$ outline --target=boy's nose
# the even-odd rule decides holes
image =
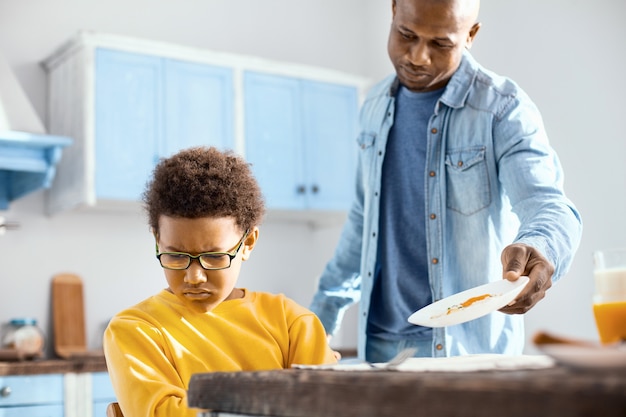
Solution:
[[[208,281],[205,273],[206,271],[201,267],[199,259],[192,259],[191,263],[186,271],[185,276],[185,282],[192,284],[197,284],[202,283]]]

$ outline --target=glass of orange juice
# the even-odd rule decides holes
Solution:
[[[600,340],[604,344],[626,341],[626,248],[621,249],[614,249],[598,250],[593,253],[594,263],[594,275],[595,289],[593,303],[593,309]]]

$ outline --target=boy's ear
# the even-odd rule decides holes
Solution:
[[[247,236],[243,243],[242,252],[242,260],[246,260],[248,259],[258,240],[259,232],[259,228],[256,226],[249,231]]]

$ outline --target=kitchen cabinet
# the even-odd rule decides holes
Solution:
[[[64,417],[64,380],[62,374],[50,374],[48,375],[6,376],[0,376],[0,417]]]
[[[270,210],[346,210],[352,195],[356,148],[355,144],[358,102],[369,81],[353,75],[325,69],[219,52],[214,52],[165,43],[90,32],[82,32],[43,62],[49,74],[49,131],[73,137],[76,142],[62,156],[53,185],[47,195],[47,212],[51,214],[77,206],[121,207],[108,202],[135,202],[139,200],[152,169],[159,158],[193,145],[212,145],[222,149],[232,149],[250,161],[263,190]]]
[[[16,131],[1,131],[0,136],[0,210],[7,210],[10,202],[32,192],[42,188],[48,188],[51,184],[55,174],[56,166],[61,157],[62,150],[72,142],[69,138],[56,136],[36,134]]]
[[[93,416],[106,416],[106,409],[109,403],[117,401],[116,399],[109,376],[107,372],[91,373],[92,381],[92,398]]]
[[[98,198],[130,201],[139,199],[152,170],[160,157],[168,156],[180,149],[197,145],[212,145],[222,148],[233,148],[232,121],[232,73],[229,69],[161,58],[154,56],[98,48],[95,52],[95,104],[94,108],[95,126],[94,138],[95,146],[95,188]]]
[[[71,136],[76,142],[59,164],[55,180],[47,197],[47,212],[52,213],[78,205],[92,205],[105,201],[138,201],[154,167],[160,158],[168,156],[180,149],[197,145],[211,145],[222,149],[234,147],[233,120],[234,116],[232,70],[222,67],[109,48],[84,45],[73,53],[64,52],[63,57],[57,57],[46,64],[50,74],[50,130]]]
[[[357,87],[248,71],[244,77],[246,156],[249,161],[266,197],[269,208],[280,209],[347,210],[353,196],[356,159],[356,147],[358,96]]]
[[[106,413],[106,406],[111,402],[116,401],[111,382],[107,372],[104,356],[73,359],[32,360],[0,362],[0,417],[103,417]]]

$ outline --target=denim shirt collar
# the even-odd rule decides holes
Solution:
[[[450,108],[460,108],[464,106],[479,69],[479,65],[467,50],[464,50],[459,66],[449,81],[444,92],[439,100]],[[397,77],[395,77],[389,88],[388,94],[390,98],[394,98],[398,90],[400,83]],[[435,109],[435,115],[440,110],[438,105]]]

